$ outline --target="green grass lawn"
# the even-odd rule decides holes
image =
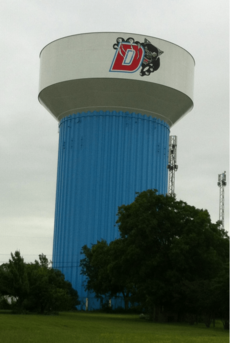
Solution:
[[[212,328],[208,329],[202,324],[192,326],[180,324],[164,324],[152,323],[141,319],[136,315],[125,315],[77,312],[75,313],[61,313],[56,316],[20,315],[0,314],[0,343],[73,343],[90,342],[95,343],[100,342],[113,343],[141,343],[139,342],[152,343],[222,343],[229,342],[228,332],[223,330],[223,325],[219,322],[216,323],[216,328]]]

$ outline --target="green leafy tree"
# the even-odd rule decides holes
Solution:
[[[215,309],[216,313],[216,317],[220,318],[222,321],[224,328],[224,329],[229,330],[229,261],[227,261],[221,270],[217,277],[212,280],[212,298],[213,306]]]
[[[9,262],[1,266],[0,267],[0,294],[16,297],[16,304],[13,306],[19,311],[31,311],[41,313],[45,313],[62,310],[67,310],[74,309],[79,304],[77,291],[73,289],[71,284],[65,280],[64,275],[59,270],[51,269],[51,264],[44,254],[39,255],[39,260],[32,263],[26,264],[18,251],[16,251],[14,255],[12,253]]]
[[[136,271],[132,274],[134,282],[137,286],[137,298],[146,305],[152,307],[155,318],[162,309],[180,314],[186,310],[185,294],[182,287],[184,282],[193,282],[201,280],[211,280],[216,276],[228,257],[228,236],[226,232],[219,228],[219,223],[213,224],[207,211],[198,209],[174,198],[169,196],[157,195],[156,191],[149,190],[139,194],[131,205],[124,205],[119,208],[117,222],[119,226],[120,233],[126,247],[125,257],[131,266],[131,260]]]
[[[29,292],[29,284],[27,272],[26,265],[22,256],[21,256],[19,251],[16,251],[15,254],[11,254],[11,258],[8,264],[1,265],[0,272],[0,294],[10,296],[17,298],[17,307],[22,310],[25,300],[28,296]]]
[[[104,240],[98,242],[90,248],[85,245],[82,249],[82,253],[86,257],[80,260],[80,265],[82,269],[81,273],[87,276],[87,279],[85,289],[94,292],[99,299],[103,297],[110,298],[122,294],[124,299],[125,307],[127,309],[131,294],[134,288],[133,283],[129,281],[129,274],[124,273],[128,267],[124,265],[122,258],[125,247],[121,239],[117,239],[109,244]]]
[[[105,249],[100,249],[101,242],[90,248],[85,247],[83,252],[88,252],[87,268],[83,271],[88,277],[88,286],[98,293],[107,283],[102,282],[103,278],[108,281],[106,291],[112,291],[112,285],[119,285],[120,289],[127,290],[132,302],[137,302],[149,310],[153,319],[176,320],[181,320],[187,317],[192,325],[199,314],[211,318],[216,315],[210,294],[214,293],[213,281],[219,274],[228,259],[228,250],[229,238],[226,232],[220,228],[220,223],[212,224],[208,211],[196,208],[182,201],[177,201],[174,197],[158,195],[156,190],[148,190],[137,195],[136,199],[132,204],[119,207],[117,224],[119,228],[121,238],[112,242],[108,245],[104,242]],[[94,254],[99,248],[100,252],[100,259],[94,265]],[[196,297],[202,300],[199,305]],[[98,282],[96,291],[95,282]]]

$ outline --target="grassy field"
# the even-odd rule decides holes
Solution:
[[[76,343],[83,343],[88,342],[96,343],[100,342],[107,343],[142,343],[140,342],[151,343],[225,343],[229,342],[228,332],[223,330],[221,323],[217,323],[216,328],[212,328],[208,329],[202,324],[192,326],[175,324],[162,324],[152,323],[142,320],[136,315],[125,315],[76,312],[78,313],[61,313],[56,316],[20,315],[0,314],[0,343]]]

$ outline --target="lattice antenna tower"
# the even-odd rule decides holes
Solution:
[[[168,164],[167,169],[168,167],[168,195],[173,196],[175,196],[175,173],[178,169],[177,160],[177,136],[170,136],[169,139],[169,149]]]
[[[226,171],[223,173],[218,175],[218,182],[217,184],[220,188],[219,206],[219,219],[221,222],[221,227],[224,228],[224,188],[227,184],[226,179]]]

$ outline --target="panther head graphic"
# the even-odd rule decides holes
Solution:
[[[127,38],[126,40],[121,37],[116,38],[116,42],[113,46],[114,49],[118,49],[120,43],[124,42],[132,44],[136,44],[138,47],[142,47],[144,50],[144,57],[141,65],[140,76],[148,76],[152,73],[158,70],[160,66],[160,58],[159,56],[163,54],[163,51],[158,48],[152,44],[149,40],[145,39],[143,43],[138,42],[140,41],[135,41],[135,39],[131,37]],[[119,53],[123,53],[120,50]]]

